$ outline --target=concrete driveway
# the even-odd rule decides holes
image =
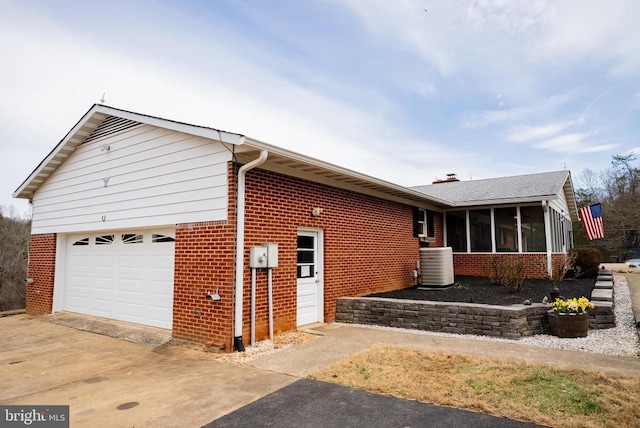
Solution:
[[[184,347],[142,345],[46,322],[24,315],[0,318],[0,404],[69,405],[71,427],[114,427],[156,427],[201,426],[296,381],[295,377],[251,367],[216,361],[212,355]]]

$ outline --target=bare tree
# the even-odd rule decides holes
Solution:
[[[578,183],[579,187],[576,192],[577,202],[580,207],[598,202],[602,203],[605,238],[594,243],[607,255],[623,259],[640,250],[640,186],[640,169],[633,165],[636,159],[634,154],[628,155],[616,155],[612,157],[611,166],[599,175],[590,170],[586,170],[579,176]],[[578,244],[587,242],[579,238],[581,232],[577,231],[576,240]]]
[[[30,231],[30,221],[19,218],[11,206],[6,212],[10,214],[7,218],[1,213],[6,211],[0,206],[0,311],[25,308],[26,294],[25,280],[27,275],[28,250]]]

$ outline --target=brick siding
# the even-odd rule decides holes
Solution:
[[[491,261],[495,254],[487,253],[453,253],[454,265],[454,271],[455,275],[471,276],[486,276],[482,266],[490,266]],[[547,274],[547,258],[546,253],[510,253],[506,254],[498,254],[502,257],[514,257],[524,261],[525,265],[525,271],[527,278],[544,278]],[[554,273],[561,267],[565,260],[565,255],[560,253],[554,253],[552,256]]]
[[[279,266],[273,270],[274,333],[295,330],[297,322],[297,235],[299,227],[322,229],[324,237],[324,321],[334,321],[336,300],[344,296],[358,296],[407,287],[413,283],[411,272],[419,255],[419,239],[412,237],[412,207],[260,169],[248,171],[246,178],[245,263],[243,295],[243,338],[246,345],[250,337],[250,291],[249,247],[277,242],[279,251]],[[173,333],[175,338],[217,347],[226,351],[232,351],[233,333],[233,298],[235,239],[235,175],[230,174],[229,184],[231,201],[228,222],[177,225],[176,238]],[[268,335],[267,272],[261,268],[256,275],[256,337],[259,341]],[[205,299],[206,292],[215,290],[217,285],[222,300],[216,303]],[[322,214],[314,218],[310,213],[314,207],[323,208]]]
[[[30,236],[28,276],[34,280],[32,284],[27,284],[26,309],[27,313],[33,315],[50,314],[52,310],[55,269],[56,243],[57,238],[56,234],[40,234]]]
[[[274,328],[275,333],[296,329],[296,287],[297,227],[322,229],[324,238],[324,319],[327,323],[335,320],[336,299],[345,296],[359,296],[376,292],[404,288],[413,284],[411,273],[419,256],[419,242],[412,234],[412,210],[410,206],[275,173],[257,169],[247,173],[246,202],[246,247],[261,245],[268,242],[279,243],[279,266],[273,270]],[[258,271],[257,290],[256,334],[259,339],[268,334],[268,317],[266,275],[265,271]],[[249,287],[245,286],[245,322],[247,336],[249,325]],[[310,213],[315,206],[323,209],[319,216],[313,217]],[[248,250],[244,258],[248,265]],[[247,269],[245,278],[250,278]]]

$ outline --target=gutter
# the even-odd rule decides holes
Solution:
[[[264,163],[267,159],[269,151],[262,150],[258,158],[242,166],[238,171],[237,202],[236,250],[235,271],[235,301],[234,324],[234,346],[238,352],[244,352],[245,349],[242,341],[243,319],[243,287],[244,253],[245,211],[245,180],[246,172]]]

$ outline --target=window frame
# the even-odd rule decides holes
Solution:
[[[417,228],[417,237],[426,239],[435,240],[435,213],[430,210],[419,208],[417,211],[417,216],[416,220]]]

